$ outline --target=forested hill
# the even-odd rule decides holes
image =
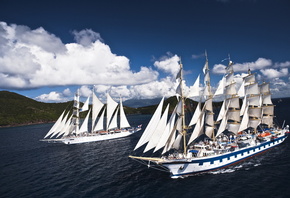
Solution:
[[[13,92],[5,91],[0,91],[0,127],[24,125],[42,123],[52,122],[56,121],[61,114],[64,110],[68,111],[72,111],[73,101],[66,102],[62,103],[47,103],[39,102]],[[124,110],[126,114],[132,114],[153,113],[157,105],[153,105],[141,109],[139,108],[133,108],[124,106]],[[81,112],[80,116],[83,117],[87,114]]]
[[[47,103],[39,102],[21,95],[12,92],[4,91],[0,91],[0,126],[10,126],[30,124],[38,123],[51,122],[56,120],[60,115],[63,111],[65,109],[72,105],[73,101],[62,103]]]

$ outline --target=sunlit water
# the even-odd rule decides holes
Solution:
[[[88,197],[100,197],[113,198],[122,197],[126,198],[131,197],[151,198],[160,197],[172,198],[179,197],[213,197],[217,198],[232,197],[290,197],[289,179],[290,173],[290,139],[286,140],[283,144],[263,154],[240,163],[228,168],[180,179],[171,179],[168,172],[161,172],[140,164],[128,157],[132,152],[143,131],[128,137],[116,140],[74,145],[50,144],[40,141],[53,124],[42,124],[20,127],[0,128],[0,197],[6,198],[15,197],[20,198],[33,197],[57,197],[61,198]],[[151,116],[147,115],[136,115],[127,117],[133,126],[141,125],[146,126]],[[281,114],[280,123],[282,119],[290,120],[287,114],[290,108],[286,109],[279,103],[277,107],[278,118]]]

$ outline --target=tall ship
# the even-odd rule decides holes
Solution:
[[[134,149],[134,153],[140,153],[141,148],[144,149],[142,155],[131,155],[129,157],[142,163],[150,167],[170,172],[171,178],[184,177],[223,168],[247,159],[270,149],[280,144],[286,139],[289,132],[289,125],[280,127],[273,123],[274,113],[274,106],[271,100],[271,96],[269,84],[265,82],[259,85],[256,81],[254,74],[249,70],[247,76],[244,77],[241,87],[237,90],[234,78],[233,62],[229,59],[229,63],[226,69],[226,73],[220,82],[215,94],[212,93],[210,82],[210,76],[207,55],[206,60],[203,70],[204,76],[204,88],[202,94],[200,94],[199,87],[199,75],[193,86],[192,92],[185,96],[183,88],[183,67],[180,61],[180,70],[176,78],[179,84],[176,90],[177,103],[173,111],[169,118],[169,104],[162,113],[164,98],[161,101],[147,126]],[[188,114],[185,110],[185,100],[193,96],[198,97],[199,101],[193,115],[186,119]],[[225,98],[216,117],[213,110],[213,98],[219,95]],[[242,99],[242,105],[239,104]]]
[[[54,143],[75,144],[99,141],[114,139],[125,137],[133,134],[136,132],[141,130],[141,125],[135,127],[131,127],[129,123],[125,114],[121,98],[120,100],[120,104],[113,100],[111,96],[107,92],[107,105],[103,104],[95,94],[93,90],[92,97],[92,104],[90,109],[89,102],[90,97],[89,96],[81,108],[80,105],[80,96],[79,89],[74,97],[74,101],[73,108],[72,112],[64,110],[58,119],[49,131],[41,141],[45,141],[49,143]],[[80,123],[80,112],[87,112],[86,116],[81,125]],[[89,119],[91,116],[91,124],[90,126]]]

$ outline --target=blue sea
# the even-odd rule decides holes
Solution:
[[[283,144],[255,157],[228,168],[199,175],[176,179],[171,179],[169,173],[149,168],[129,158],[143,130],[131,136],[122,139],[107,141],[74,145],[50,144],[40,141],[52,126],[52,123],[17,127],[0,128],[0,198],[44,198],[48,197],[67,198],[140,198],[196,198],[232,198],[252,198],[269,197],[286,198],[290,197],[289,181],[290,177],[290,138],[285,140]],[[278,121],[281,125],[284,119],[290,125],[289,106],[289,100],[276,101],[276,112]],[[145,127],[150,119],[151,115],[128,115],[129,122],[134,126],[141,124]]]

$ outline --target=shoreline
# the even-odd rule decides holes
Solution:
[[[0,128],[6,128],[15,127],[24,126],[35,125],[42,124],[53,123],[56,121],[49,121],[45,122],[40,122],[28,123],[16,124],[10,125],[0,126]]]

